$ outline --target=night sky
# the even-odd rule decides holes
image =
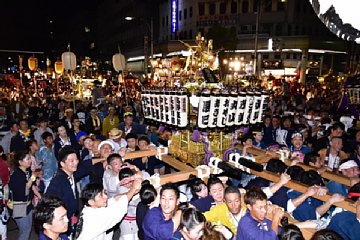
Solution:
[[[12,0],[10,1],[2,1],[0,6],[1,12],[1,18],[0,25],[2,33],[0,39],[0,49],[5,49],[35,51],[46,51],[50,48],[57,47],[62,44],[67,44],[64,42],[71,42],[72,38],[71,31],[80,24],[79,17],[83,13],[87,11],[94,11],[95,15],[97,0],[68,0],[54,1],[44,0],[24,1]]]

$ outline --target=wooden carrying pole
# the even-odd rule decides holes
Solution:
[[[250,169],[250,173],[262,178],[266,179],[272,182],[278,182],[280,179],[280,177],[274,173],[267,171],[260,172]],[[291,189],[293,189],[299,192],[304,193],[307,191],[308,188],[309,187],[301,183],[291,180],[285,186]],[[340,207],[349,211],[356,212],[355,206],[353,205],[353,201],[346,199],[346,200],[333,204],[336,206]],[[323,196],[316,196],[318,195],[311,196],[324,202],[328,201],[329,200],[331,196],[330,194],[327,194]],[[235,167],[236,167],[234,163],[228,163]]]
[[[264,163],[268,162],[272,157],[280,158],[280,154],[273,152],[269,152],[259,149],[252,147],[253,148],[248,148],[246,149],[247,153],[249,153],[256,156],[256,162],[261,164]],[[324,171],[321,175],[324,179],[332,180],[347,186],[351,186],[350,183],[350,179],[342,175],[327,171]],[[303,163],[297,163],[296,165],[301,167],[305,170],[307,171],[309,170],[313,170],[317,171],[317,169],[311,166],[306,165]],[[286,159],[285,161],[284,161],[286,165],[291,166],[291,160]],[[240,146],[241,151],[243,148],[243,146]]]
[[[161,175],[160,178],[160,184],[162,185],[169,182],[177,182],[186,180],[189,178],[190,174],[197,175],[198,171],[194,169],[190,170],[192,168],[184,163],[177,160],[171,157],[171,156],[166,155],[162,157],[163,161],[168,164],[174,168],[178,170],[181,170],[181,172],[171,174]],[[310,229],[302,228],[301,230],[305,239],[311,239],[311,238],[315,232],[315,230],[314,229]],[[288,214],[286,212],[286,216],[287,216],[290,224],[298,223],[298,221],[294,219]],[[271,216],[269,220],[272,220]],[[204,173],[204,170],[201,171]],[[212,169],[211,172],[213,172]]]

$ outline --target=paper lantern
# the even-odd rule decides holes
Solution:
[[[176,114],[177,118],[176,122],[177,126],[181,128],[185,128],[187,126],[188,122],[188,115],[187,117],[188,111],[188,99],[187,92],[182,90],[179,91],[181,92],[177,92],[178,97],[177,98],[175,103],[176,105],[176,109],[177,113]]]
[[[112,60],[113,66],[115,70],[115,71],[119,72],[124,70],[126,65],[125,58],[123,54],[118,53],[114,55],[113,54]]]
[[[199,104],[198,113],[198,126],[200,129],[204,129],[208,127],[209,121],[210,107],[211,101],[210,96],[210,92],[206,89],[201,95]]]
[[[72,52],[64,52],[62,55],[62,60],[63,68],[66,70],[75,70],[76,68],[76,55]]]
[[[210,110],[209,119],[209,123],[208,127],[211,128],[215,128],[217,125],[217,121],[219,113],[220,99],[219,91],[217,90],[213,90],[212,94],[210,96]]]
[[[31,71],[35,71],[37,69],[38,65],[38,59],[35,57],[33,56],[29,58],[28,61],[28,66]]]
[[[250,115],[250,124],[254,124],[258,123],[258,118],[261,113],[260,112],[262,98],[261,93],[256,91],[254,94],[253,105]]]
[[[64,70],[63,64],[62,61],[58,60],[59,61],[56,61],[54,65],[55,69],[55,72],[58,74],[62,74]]]
[[[236,112],[235,125],[239,126],[243,124],[244,118],[244,113],[247,100],[246,96],[246,92],[242,91],[241,91],[239,95],[238,94],[237,108]]]
[[[217,121],[217,127],[222,128],[226,126],[227,117],[229,101],[229,96],[227,91],[225,91],[221,93],[219,99],[220,97],[219,106],[219,111]]]

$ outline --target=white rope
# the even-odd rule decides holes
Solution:
[[[230,158],[229,162],[234,163],[236,168],[240,168],[241,165],[240,165],[239,161],[240,157],[241,157],[239,153],[230,153],[229,156],[229,160]]]
[[[218,165],[220,161],[223,161],[219,158],[215,157],[211,157],[209,162],[209,166],[213,168],[213,174],[218,174],[222,172],[222,170],[218,168]]]
[[[203,180],[204,178],[208,178],[210,176],[211,170],[209,166],[205,165],[200,165],[196,167],[197,173],[197,177]],[[205,173],[203,173],[203,170],[205,170]]]
[[[150,177],[145,179],[145,180],[149,180],[151,184],[155,187],[155,189],[159,188],[161,186],[160,183],[160,175],[157,173],[155,174]]]
[[[160,160],[162,160],[162,155],[167,155],[168,153],[168,148],[166,147],[158,147],[157,150],[157,155],[156,157]],[[163,150],[164,152],[161,151]]]
[[[280,159],[282,162],[286,161],[284,160],[289,158],[289,154],[290,152],[288,150],[280,149],[276,152],[279,154],[280,154]]]

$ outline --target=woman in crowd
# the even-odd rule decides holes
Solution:
[[[9,187],[11,192],[10,197],[13,201],[17,201],[26,203],[26,213],[22,216],[17,217],[13,215],[16,223],[19,229],[19,233],[18,238],[20,240],[29,239],[31,231],[32,225],[32,212],[33,206],[31,200],[34,195],[33,190],[34,186],[33,185],[37,177],[31,172],[31,160],[29,156],[26,152],[16,152],[14,156],[15,165],[17,166],[14,171],[10,178]]]
[[[194,175],[190,175],[189,180],[188,186],[190,189],[192,196],[192,201],[194,201],[198,199],[204,198],[208,196],[208,190],[206,185],[204,181]]]
[[[154,206],[158,203],[157,192],[153,185],[151,185],[149,181],[144,181],[141,188],[139,193],[140,197],[140,201],[136,209],[136,222],[139,230],[138,232],[138,236],[141,240],[142,239],[144,238],[144,234],[142,226],[146,214],[150,208]]]
[[[212,176],[209,177],[207,186],[208,186],[209,195],[203,198],[200,198],[194,201],[191,201],[191,204],[196,207],[199,211],[204,212],[209,211],[212,206],[219,204],[224,202],[224,186],[222,182],[219,178]]]
[[[206,220],[204,216],[201,212],[196,210],[192,208],[187,208],[189,209],[184,210],[182,214],[181,220],[179,228],[174,234],[175,235],[171,238],[174,240],[197,240],[201,239],[204,234],[204,229]]]
[[[68,135],[68,134],[65,127],[62,125],[57,128],[58,132],[58,136],[54,141],[54,152],[57,159],[58,159],[58,153],[61,148],[68,145],[73,147],[74,149],[78,149],[78,146],[75,139]]]

